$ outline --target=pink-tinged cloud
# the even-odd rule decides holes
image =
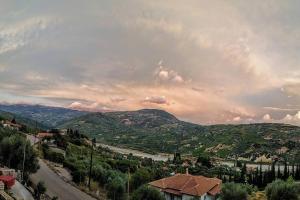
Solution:
[[[145,103],[158,104],[164,104],[168,105],[169,103],[165,96],[149,96],[151,97],[147,97],[141,102]]]
[[[184,83],[185,81],[181,75],[179,75],[179,73],[174,70],[169,69],[163,66],[159,66],[159,68],[158,68],[156,73],[159,79],[160,80],[164,82],[175,83]]]
[[[110,109],[104,106],[100,106],[99,103],[96,102],[88,104],[89,103],[74,102],[72,103],[67,107],[75,110],[85,111],[96,112],[105,112],[112,111],[112,109]]]
[[[61,0],[57,4],[53,1],[40,1],[36,6],[8,1],[1,2],[0,10],[4,17],[0,19],[0,100],[37,102],[43,104],[52,104],[85,110],[135,110],[145,108],[155,108],[164,109],[183,119],[204,124],[226,123],[279,122],[299,124],[298,114],[300,98],[300,60],[298,55],[300,29],[298,19],[300,15],[297,9],[300,5],[298,1],[242,1],[212,1],[198,0],[178,1],[174,0],[154,1],[143,0],[109,1],[105,3],[98,1],[73,1],[71,8],[69,1]]]

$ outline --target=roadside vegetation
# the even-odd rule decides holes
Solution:
[[[34,173],[38,170],[39,167],[36,153],[30,144],[26,139],[24,135],[20,132],[15,130],[11,130],[0,126],[0,164],[4,165],[4,166],[18,170],[23,171],[23,160],[24,162],[24,181],[28,181],[29,174]],[[25,162],[24,159],[24,150],[26,155],[25,158]]]

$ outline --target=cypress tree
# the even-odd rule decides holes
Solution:
[[[296,169],[295,175],[295,179],[298,180],[300,179],[300,168],[299,164],[297,164]]]
[[[230,167],[229,176],[229,182],[232,182],[232,169]]]
[[[287,163],[285,160],[284,166],[284,170],[283,179],[286,180],[287,179],[289,175],[288,174],[288,170]]]
[[[273,181],[276,179],[275,165],[275,162],[273,162],[271,167],[270,180]]]
[[[278,164],[277,175],[277,179],[281,179],[282,177],[280,168],[280,164]]]
[[[245,183],[246,181],[247,168],[246,163],[244,163],[242,168],[241,171],[240,181],[241,183]]]
[[[295,164],[293,162],[292,169],[292,176],[295,180]]]
[[[263,177],[262,166],[262,162],[260,162],[260,167],[258,179],[258,187],[260,187],[260,189],[263,185]]]

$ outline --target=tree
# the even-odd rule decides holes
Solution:
[[[280,180],[276,180],[268,185],[266,188],[266,193],[268,200],[299,200],[298,196],[300,195],[300,189],[298,185],[297,185],[292,181],[287,182]]]
[[[14,117],[11,121],[12,124],[17,124],[16,119]]]
[[[222,200],[247,200],[247,192],[246,188],[245,188],[240,184],[230,183],[227,183],[223,184],[221,192],[221,196],[220,196]]]
[[[76,183],[80,183],[84,182],[87,175],[87,171],[84,169],[79,168],[79,169],[72,171],[71,176],[72,174],[72,180]]]
[[[13,135],[6,137],[3,138],[0,143],[0,163],[2,163],[7,166],[11,168],[22,170],[24,155],[24,149],[25,151],[25,167],[24,169],[25,173],[32,173],[36,172],[39,167],[38,163],[37,156],[29,142],[27,141],[21,136],[17,134],[13,134]]]
[[[193,154],[196,158],[197,156],[197,163],[201,163],[202,166],[205,166],[209,168],[213,167],[209,154],[207,152],[206,153],[204,148],[200,148],[196,150]]]
[[[281,179],[282,177],[280,166],[281,165],[278,165],[277,174],[277,179]]]
[[[273,181],[276,179],[275,165],[275,162],[273,162],[271,168],[270,176],[270,180]]]
[[[284,165],[284,170],[283,179],[286,180],[289,176],[288,168],[287,163],[285,160]]]
[[[35,196],[36,196],[38,200],[40,200],[42,195],[46,192],[47,189],[46,188],[44,182],[40,181],[39,181],[35,189]]]
[[[246,181],[247,167],[245,162],[241,168],[241,170],[240,181],[239,179],[240,183],[244,183],[248,181]]]
[[[135,189],[139,187],[144,184],[149,183],[147,182],[151,181],[151,176],[148,170],[143,168],[140,168],[142,169],[139,169],[132,175],[131,180],[131,186],[134,190]]]
[[[114,179],[110,181],[107,185],[108,195],[107,195],[109,199],[116,200],[121,200],[125,199],[125,181],[120,177],[115,177]]]
[[[131,198],[131,200],[165,200],[165,199],[159,191],[149,186],[144,186],[146,185],[139,187],[133,194]]]

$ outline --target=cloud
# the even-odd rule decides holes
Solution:
[[[98,112],[104,112],[111,111],[113,110],[109,108],[104,106],[99,105],[99,103],[95,102],[88,104],[83,103],[79,102],[75,102],[71,103],[68,107],[69,108],[77,110],[85,111]]]
[[[265,114],[263,117],[263,121],[267,121],[267,122],[272,120],[271,116],[269,115],[271,114]]]
[[[161,70],[158,74],[158,75],[160,79],[166,81],[164,80],[169,80],[169,72],[164,70]]]
[[[296,111],[299,109],[293,108],[285,108],[271,107],[262,107],[267,110],[278,111]]]
[[[236,122],[240,122],[241,121],[241,117],[237,116],[238,117],[234,117],[232,121]]]
[[[74,102],[72,106],[79,109],[100,110],[106,107],[115,110],[134,110],[147,107],[164,109],[185,120],[207,124],[233,122],[235,117],[240,117],[239,123],[262,122],[266,112],[272,117],[271,121],[298,123],[296,113],[299,109],[300,96],[299,91],[300,74],[299,69],[300,62],[298,54],[300,28],[298,19],[300,15],[297,9],[299,2],[267,1],[240,2],[234,1],[208,1],[188,0],[188,3],[176,0],[154,1],[142,1],[128,0],[123,2],[107,1],[72,2],[72,8],[68,0],[62,0],[58,3],[51,1],[41,1],[30,3],[2,2],[0,10],[4,14],[0,21],[0,95],[3,100],[16,101],[22,100],[67,106]]]
[[[4,72],[6,70],[6,66],[5,65],[1,65],[0,63],[0,72]]]
[[[300,111],[299,111],[294,115],[287,114],[281,121],[285,123],[292,124],[300,125]]]
[[[23,20],[14,24],[10,24],[6,25],[0,29],[0,37],[1,41],[0,46],[0,55],[11,51],[14,51],[30,43],[30,41],[38,37],[41,32],[46,30],[51,23],[51,19],[47,18],[28,18],[30,19]]]
[[[168,105],[169,103],[166,98],[165,96],[149,96],[151,97],[147,97],[142,101],[145,103],[160,104],[164,104]]]
[[[161,66],[155,71],[157,71],[156,73],[159,79],[160,80],[164,82],[175,83],[183,83],[185,82],[182,76],[178,74],[179,73],[173,70],[168,69],[165,67]]]

